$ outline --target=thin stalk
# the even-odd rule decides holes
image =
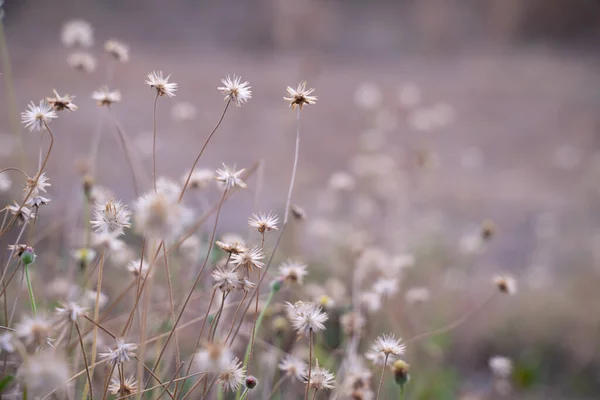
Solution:
[[[296,175],[299,156],[300,134],[300,111],[298,108],[297,115],[297,122],[296,137],[295,154],[292,175],[288,192],[284,216],[284,225],[287,224],[288,220],[292,194]]]
[[[275,291],[271,289],[267,298],[264,306],[261,312],[256,321],[256,326],[257,331],[260,327],[263,319],[270,304],[274,297]],[[244,360],[244,365],[248,371],[249,367],[250,355],[252,348],[252,343],[253,342],[249,341],[246,350]],[[240,395],[241,387],[237,392],[236,399],[240,399]]]
[[[313,337],[313,331],[311,327],[309,330],[309,358],[308,369],[306,387],[305,396],[305,400],[309,399],[308,398],[309,391],[310,387],[310,384],[312,365],[313,341],[312,339]]]
[[[102,285],[103,274],[104,260],[104,248],[101,253],[98,273],[95,304],[94,311],[94,321],[98,321],[99,317],[99,310],[100,296]],[[90,375],[93,376],[94,370],[93,364],[95,364],[96,356],[96,348],[98,329],[98,325],[94,324],[92,344],[92,349],[91,362],[92,366],[91,370]],[[91,388],[87,382],[82,393],[82,400],[86,400],[88,392]]]
[[[173,291],[172,287],[170,270],[168,260],[164,243],[163,244],[162,249],[164,258],[165,270],[167,281],[168,292],[171,317],[171,322],[174,323],[175,321],[175,312],[173,298]],[[181,362],[181,359],[179,343],[178,334],[179,333],[175,332],[174,337],[176,354],[176,363],[178,366]],[[177,383],[175,391],[176,393],[179,385]]]
[[[75,325],[78,336],[81,349],[83,357],[86,373],[89,387],[90,387],[90,400],[93,400],[93,391],[91,377],[88,364],[87,357],[86,355],[82,337],[79,326],[77,321],[74,321],[74,325]]]
[[[221,303],[216,315],[214,319],[213,320],[214,323],[209,328],[209,341],[210,341],[214,342],[214,338],[216,334],[217,327],[220,321],[220,320],[228,293],[229,292],[223,292]],[[212,339],[211,336],[211,328],[212,330]]]
[[[156,145],[157,125],[157,119],[156,115],[157,103],[159,95],[158,90],[154,101],[153,112],[153,183],[154,191],[156,191]]]
[[[182,191],[177,202],[181,202],[187,188],[192,175],[195,168],[199,160],[207,146],[210,140],[219,127],[224,118],[224,117],[231,102],[231,99],[229,99],[226,104],[224,109],[217,123],[209,135],[204,143],[189,172],[185,183],[182,189]]]
[[[252,362],[253,357],[253,353],[255,342],[255,337],[257,321],[258,313],[258,295],[259,291],[257,290],[255,298],[255,309],[253,325],[251,340],[250,354],[247,367],[247,372],[250,376],[250,370]],[[261,237],[261,252],[264,251],[265,236],[263,231]],[[258,280],[260,285],[261,279],[261,271],[262,270],[258,269]],[[261,289],[258,287],[259,290]]]
[[[318,389],[315,389],[312,399],[312,400],[316,400],[316,396],[317,396]]]
[[[375,400],[378,400],[380,395],[380,393],[382,386],[385,374],[385,369],[387,365],[387,361],[389,356],[389,353],[386,353],[386,356],[382,367],[380,380],[379,383],[376,398]]]
[[[173,327],[157,359],[153,368],[153,371],[155,371],[175,330],[181,319],[186,308],[199,281],[208,262],[213,247],[221,209],[228,190],[224,190],[223,195],[220,200],[218,206],[214,225],[212,230],[211,239],[210,239],[206,257],[201,268],[196,277],[183,304]]]
[[[33,291],[30,278],[29,275],[29,266],[28,264],[24,264],[24,268],[26,281],[28,286],[28,290],[29,298],[33,315],[35,317],[37,313],[37,309]]]
[[[132,155],[127,143],[123,130],[116,117],[112,108],[108,107],[111,115],[115,124],[116,129],[119,140],[125,154],[128,165],[132,176],[135,197],[139,197],[139,188],[137,180],[137,176],[136,171],[134,167]]]
[[[247,396],[249,392],[248,388],[246,387],[240,398],[240,400],[244,400]]]
[[[245,291],[242,299],[236,308],[228,334],[224,342],[225,344],[229,339],[230,337],[234,327],[238,312],[247,296],[248,293],[246,292]]]

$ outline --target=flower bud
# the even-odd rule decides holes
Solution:
[[[28,265],[34,262],[36,257],[33,248],[29,247],[27,247],[21,256],[21,260],[23,264]]]
[[[274,279],[271,283],[270,287],[272,292],[277,293],[281,288],[283,284],[283,280],[280,278]]]
[[[402,387],[409,379],[409,371],[410,365],[402,360],[396,360],[393,365],[392,370],[393,370],[394,378],[397,384],[398,384]]]
[[[245,382],[246,387],[249,389],[253,389],[258,385],[258,381],[256,377],[252,376],[247,376]]]

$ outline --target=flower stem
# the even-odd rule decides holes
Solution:
[[[159,95],[158,91],[157,94],[155,98],[153,109],[153,185],[155,192],[156,190],[156,145],[157,125],[157,119],[156,115],[157,103]]]
[[[379,397],[383,382],[385,373],[385,368],[387,364],[387,359],[388,361],[389,354],[386,354],[386,356],[382,367],[381,376],[378,388],[376,399],[377,400],[379,399]]]
[[[26,263],[24,266],[26,281],[27,281],[29,297],[32,310],[34,316],[36,316],[36,305],[34,296],[29,275],[29,267]]]
[[[256,321],[256,330],[260,329],[261,324],[267,309],[274,297],[275,291],[271,289],[267,298],[264,306]],[[249,341],[246,350],[244,360],[244,365],[248,370],[248,364],[251,351],[252,347],[252,343],[253,342]],[[240,400],[244,397],[240,397],[241,388],[237,391],[236,399]],[[252,302],[252,298],[248,301]]]
[[[297,115],[297,122],[296,137],[295,154],[292,175],[288,192],[284,216],[284,220],[283,225],[287,224],[289,215],[289,211],[293,189],[296,175],[299,156],[300,131],[300,111],[298,108]]]
[[[305,400],[308,400],[308,397],[310,388],[310,384],[312,365],[313,342],[313,331],[311,327],[309,330],[309,358],[308,369],[306,387],[305,396]]]

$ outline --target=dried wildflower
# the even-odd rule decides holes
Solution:
[[[46,193],[46,187],[51,186],[45,173],[42,173],[38,179],[37,176],[32,178],[28,177],[27,178],[24,189],[24,198],[31,192],[31,196],[37,196],[42,192]],[[37,181],[36,183],[36,177]]]
[[[72,102],[74,97],[67,94],[63,95],[65,96],[60,96],[56,90],[53,90],[55,97],[47,97],[46,100],[52,108],[56,111],[61,111],[65,110],[72,111],[76,111],[79,107]]]
[[[124,205],[119,201],[111,200],[103,204],[98,202],[95,206],[94,218],[90,223],[97,233],[110,233],[117,237],[124,234],[124,229],[131,227],[130,223],[131,211],[128,210],[126,205]]]
[[[240,278],[237,272],[231,268],[226,265],[222,267],[218,266],[212,273],[212,277],[215,282],[213,287],[219,289],[223,292],[228,292],[235,289],[240,287],[241,283]]]
[[[211,182],[215,179],[214,171],[207,169],[195,169],[192,173],[188,184],[188,188],[193,189],[203,189],[209,186]],[[187,175],[182,178],[182,184],[187,180]]]
[[[217,342],[205,342],[200,350],[195,356],[194,361],[199,372],[219,372],[227,369],[233,360],[232,350],[223,343]]]
[[[12,333],[8,332],[3,332],[5,333],[0,334],[0,355],[2,352],[9,353],[13,353],[15,350],[14,337]]]
[[[317,332],[325,329],[324,323],[328,320],[328,316],[321,308],[321,307],[313,303],[299,301],[293,304],[286,302],[286,313],[293,327],[299,335],[308,336],[312,332]]]
[[[215,241],[215,245],[225,252],[237,255],[244,253],[248,250],[244,244],[243,239],[235,237],[233,238],[226,238],[224,237],[222,241]]]
[[[499,378],[508,378],[512,374],[513,368],[513,362],[510,358],[501,356],[494,356],[490,358],[488,363],[491,370],[494,375]]]
[[[38,314],[37,316],[33,317],[25,316],[21,322],[16,325],[15,329],[17,337],[27,346],[31,346],[35,348],[47,347],[51,347],[51,341],[50,337],[53,329],[53,324],[46,316]]]
[[[305,375],[307,371],[307,366],[305,362],[299,358],[293,355],[286,354],[281,361],[278,366],[280,370],[286,373],[287,375],[295,377],[298,381],[303,381]]]
[[[382,336],[377,337],[371,349],[375,352],[383,353],[387,356],[391,355],[398,356],[404,354],[406,347],[405,345],[401,343],[401,339],[396,339],[393,333],[389,335],[385,334]]]
[[[174,97],[178,86],[178,84],[173,82],[169,83],[170,75],[165,78],[162,71],[153,71],[147,75],[147,80],[144,82],[151,87],[156,89],[158,95],[163,96]]]
[[[22,207],[19,206],[15,201],[13,206],[7,206],[8,210],[14,215],[16,216],[18,221],[21,223],[27,223],[30,219],[35,217],[35,213],[33,212],[28,208],[24,206]]]
[[[71,322],[77,322],[78,318],[86,313],[88,309],[85,307],[81,307],[74,302],[67,303],[61,303],[61,307],[55,307],[55,313],[59,318],[61,320]]]
[[[144,279],[148,276],[150,276],[148,272],[149,268],[149,264],[147,262],[140,259],[130,261],[127,265],[127,269],[135,278],[139,278]]]
[[[242,362],[238,358],[234,358],[229,364],[226,368],[220,371],[217,380],[218,384],[219,382],[224,390],[225,391],[235,391],[243,383],[245,374],[245,370],[242,365]]]
[[[313,88],[309,89],[306,89],[306,82],[302,82],[298,84],[297,89],[288,86],[286,90],[289,97],[284,97],[284,100],[288,101],[293,110],[298,106],[301,111],[305,104],[308,105],[314,104],[317,100],[317,96],[309,96],[314,90]]]
[[[36,209],[42,206],[48,205],[51,201],[51,200],[45,197],[41,196],[34,196],[29,199],[26,203],[26,205],[32,208],[35,207]]]
[[[101,353],[99,354],[101,358],[108,359],[111,365],[116,365],[128,361],[135,356],[135,351],[138,347],[137,344],[131,343],[126,343],[122,338],[116,338],[116,346],[114,350],[110,350],[110,348],[108,352]]]
[[[28,110],[21,113],[21,118],[22,122],[31,132],[36,131],[42,131],[46,129],[46,125],[50,123],[52,119],[57,118],[57,114],[50,106],[47,101],[43,100],[37,105],[32,101],[28,106]]]
[[[223,86],[217,88],[225,97],[225,101],[232,101],[239,107],[242,103],[246,103],[251,97],[251,88],[246,80],[243,84],[240,77],[234,75],[233,78],[229,76],[221,80]]]
[[[246,184],[240,177],[246,169],[235,171],[235,164],[233,168],[229,168],[227,165],[223,164],[223,169],[217,169],[215,179],[223,184],[226,190],[233,188],[237,186],[243,188],[247,188]]]
[[[112,55],[116,60],[120,62],[125,63],[129,60],[129,47],[123,43],[119,41],[115,40],[109,40],[105,42],[104,47],[105,51]]]
[[[335,379],[335,375],[328,370],[324,368],[319,366],[318,359],[315,359],[315,365],[311,371],[309,386],[315,390],[330,389],[334,388]],[[306,373],[305,379],[305,383],[308,383],[308,376]]]
[[[75,52],[70,54],[67,58],[67,64],[73,68],[87,73],[91,73],[95,71],[96,67],[96,60],[90,53],[84,52]]]
[[[77,46],[85,48],[92,47],[94,43],[93,28],[91,24],[84,20],[77,19],[69,21],[63,25],[61,33],[61,40],[64,46],[69,47],[73,47]]]
[[[117,91],[110,91],[106,86],[92,93],[92,99],[96,101],[98,106],[110,106],[115,103],[121,102],[121,95],[120,91],[116,90]]]
[[[494,279],[494,283],[501,292],[510,295],[514,295],[517,290],[517,284],[515,279],[509,276],[496,276]]]
[[[410,304],[414,304],[428,302],[431,297],[431,293],[428,288],[422,287],[414,287],[416,288],[411,288],[406,291],[405,296],[405,300]]]
[[[248,249],[242,253],[236,254],[232,254],[231,258],[231,262],[236,265],[236,269],[241,267],[246,269],[251,272],[254,268],[261,268],[265,265],[261,260],[265,257],[262,249],[255,245],[252,249]]]
[[[398,279],[396,278],[381,277],[374,283],[372,289],[374,293],[376,293],[382,297],[391,297],[397,293],[398,289]]]
[[[286,281],[294,283],[303,284],[303,279],[308,273],[306,264],[290,260],[287,260],[279,266],[279,275]]]
[[[121,396],[129,396],[137,393],[137,382],[133,376],[127,378],[123,381],[120,380],[120,378],[112,378],[111,383],[108,388],[108,390],[111,394]]]
[[[173,120],[178,122],[191,121],[195,119],[197,111],[193,104],[186,102],[179,102],[175,103],[171,109],[171,117]]]
[[[277,225],[279,221],[278,217],[274,214],[269,213],[267,214],[261,212],[255,213],[250,217],[248,222],[249,226],[258,230],[262,235],[266,232],[274,230],[278,230]]]
[[[17,244],[15,245],[9,245],[8,248],[9,251],[14,252],[14,257],[21,257],[24,252],[27,248],[27,245],[25,244]]]

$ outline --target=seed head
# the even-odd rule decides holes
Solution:
[[[289,86],[288,86],[286,90],[289,97],[284,97],[284,100],[288,101],[293,110],[298,106],[301,111],[305,104],[308,105],[315,104],[317,97],[309,95],[316,89],[306,89],[306,82],[301,82],[295,89]]]
[[[147,75],[147,80],[144,82],[151,87],[156,89],[158,95],[163,96],[174,97],[178,86],[178,84],[173,82],[169,83],[170,75],[165,78],[162,71],[153,71]]]
[[[503,293],[510,295],[514,295],[517,290],[517,284],[515,279],[509,276],[497,276],[494,278],[494,282],[499,290]]]
[[[254,268],[262,268],[265,264],[261,261],[264,257],[264,254],[261,248],[255,245],[253,248],[238,254],[232,254],[231,258],[231,262],[236,265],[236,269],[241,267],[246,269],[251,272]]]
[[[14,205],[10,206],[7,206],[8,210],[14,215],[16,216],[18,221],[21,223],[27,223],[30,219],[35,217],[35,213],[28,208],[24,206],[21,207],[18,203],[14,202]]]
[[[240,177],[246,169],[235,171],[235,164],[233,168],[229,168],[227,165],[223,164],[223,169],[217,169],[215,179],[223,184],[226,190],[233,188],[237,186],[243,188],[247,188],[246,184]]]
[[[489,359],[488,363],[492,372],[496,377],[505,379],[509,377],[512,373],[513,369],[513,363],[511,359],[507,357],[499,356],[494,356]]]
[[[127,378],[123,381],[120,380],[120,378],[112,378],[111,383],[108,388],[109,392],[114,395],[123,396],[129,396],[137,393],[137,382],[133,376]]]
[[[21,118],[22,122],[31,132],[36,131],[42,131],[46,129],[46,125],[50,123],[52,119],[57,118],[57,114],[45,100],[41,100],[37,106],[32,101],[28,106],[28,110],[21,113]]]
[[[251,88],[246,80],[243,84],[240,77],[234,75],[233,78],[229,76],[221,80],[223,86],[216,88],[225,96],[224,101],[233,101],[238,107],[242,104],[247,102],[251,97]]]
[[[315,365],[311,372],[310,380],[309,384],[310,388],[314,388],[316,390],[329,389],[333,389],[335,381],[335,375],[328,370],[319,366],[318,359],[315,360]],[[308,374],[306,374],[305,379],[305,383],[308,383]]]
[[[260,212],[252,215],[248,222],[249,226],[258,230],[262,234],[269,231],[278,230],[277,225],[279,221],[278,217],[274,214],[269,213],[267,214]]]
[[[59,318],[60,321],[76,322],[80,316],[84,315],[88,310],[86,307],[82,307],[78,306],[75,302],[71,302],[67,303],[61,303],[61,307],[55,307],[55,313]]]
[[[240,288],[241,284],[240,278],[237,272],[231,268],[227,265],[223,266],[218,266],[212,273],[212,277],[214,281],[214,288],[217,288],[226,293],[237,288]]]
[[[130,261],[127,265],[127,270],[136,278],[144,279],[148,276],[151,276],[148,272],[149,268],[149,264],[140,259]]]
[[[96,67],[96,59],[90,53],[84,52],[75,52],[68,55],[67,60],[67,64],[71,67],[78,70],[82,71],[86,73],[91,73],[95,71]]]
[[[110,350],[107,352],[101,353],[99,354],[101,358],[108,359],[110,364],[113,365],[121,364],[135,357],[135,353],[134,353],[138,346],[133,343],[125,343],[123,339],[117,337],[116,342],[116,346],[114,350]]]
[[[302,360],[294,355],[286,354],[283,358],[279,365],[279,369],[288,375],[295,377],[297,380],[302,381],[304,380],[304,376],[306,375],[307,367],[306,363]]]
[[[117,91],[110,91],[106,86],[92,93],[92,98],[96,101],[98,106],[110,106],[115,103],[121,102],[121,95],[120,91],[116,90]]]
[[[325,329],[324,323],[328,320],[328,316],[321,308],[321,307],[313,303],[299,301],[293,304],[286,302],[286,312],[293,328],[297,331],[298,335],[307,336],[312,332],[317,332]]]
[[[116,238],[124,234],[124,229],[130,227],[131,211],[128,210],[126,205],[124,205],[119,201],[111,200],[103,204],[98,202],[95,206],[94,217],[91,223],[97,233],[108,233],[113,234]]]
[[[199,372],[219,372],[228,368],[233,359],[232,350],[223,343],[217,342],[205,342],[202,346],[201,350],[195,355],[194,361]]]
[[[372,347],[372,351],[384,354],[388,356],[390,355],[399,356],[405,353],[406,347],[404,344],[401,344],[401,339],[396,339],[393,333],[389,335],[385,334],[382,336],[377,337]]]
[[[128,46],[121,42],[116,40],[108,40],[104,45],[104,49],[118,61],[124,63],[126,63],[129,59],[129,46]]]
[[[218,377],[217,382],[221,384],[225,392],[226,391],[235,391],[242,384],[244,380],[245,370],[242,365],[242,362],[238,358],[234,358],[229,364],[226,368],[220,371]]]
[[[61,33],[61,41],[65,47],[78,47],[87,48],[92,47],[94,43],[93,28],[91,24],[84,20],[74,19],[76,20],[71,20],[64,24]]]
[[[56,111],[61,111],[65,110],[72,111],[76,111],[79,107],[72,102],[74,97],[67,94],[63,95],[65,96],[60,96],[56,90],[53,90],[55,97],[47,97],[46,100],[52,108]]]
[[[286,281],[293,283],[303,284],[303,279],[308,273],[307,269],[307,265],[303,263],[291,260],[288,260],[279,266],[279,275]]]

